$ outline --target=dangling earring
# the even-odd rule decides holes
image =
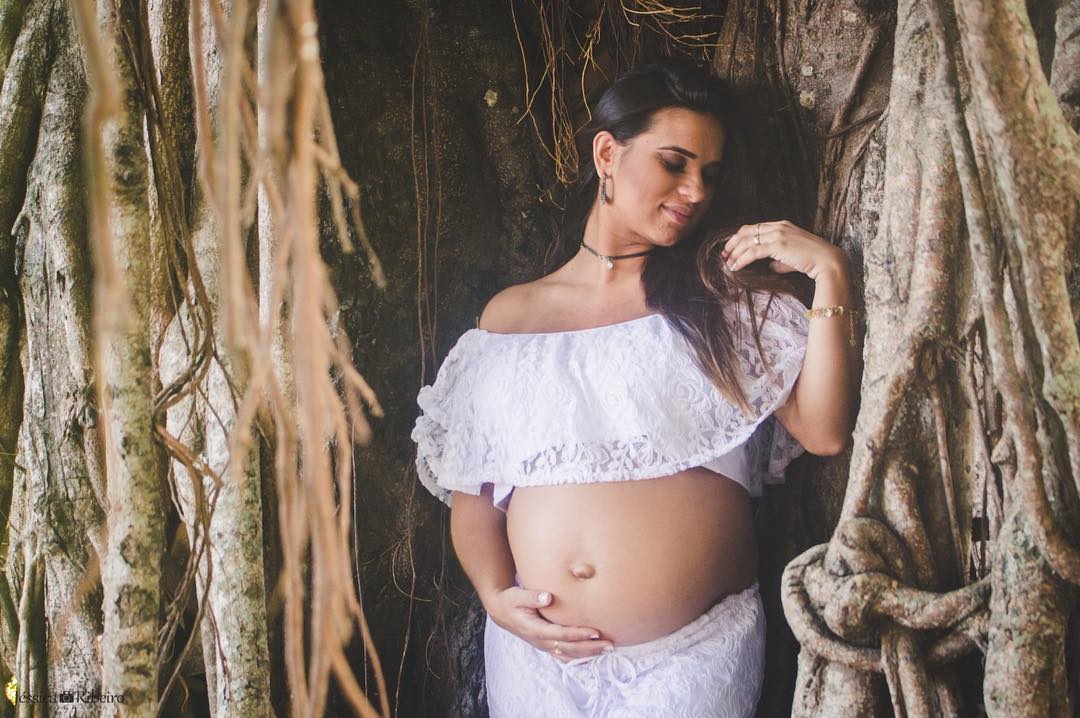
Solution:
[[[601,177],[600,182],[600,202],[605,205],[608,201],[608,198],[606,190],[606,182],[608,177],[607,173]]]

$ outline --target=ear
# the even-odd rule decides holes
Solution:
[[[596,170],[599,177],[603,177],[605,173],[610,173],[611,169],[614,164],[616,158],[618,142],[612,134],[606,130],[601,130],[595,136],[593,142],[593,159]]]

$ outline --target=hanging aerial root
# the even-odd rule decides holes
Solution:
[[[668,54],[694,54],[707,62],[709,53],[719,47],[718,29],[721,25],[720,16],[702,11],[700,7],[682,7],[658,0],[600,0],[580,23],[573,20],[582,13],[567,0],[533,0],[543,64],[539,80],[533,85],[515,2],[510,3],[511,18],[519,48],[524,82],[524,109],[518,122],[528,117],[541,146],[552,161],[556,180],[565,186],[577,179],[580,157],[574,140],[578,130],[571,108],[581,101],[587,121],[591,119],[586,74],[597,67],[595,58],[600,47],[601,31],[605,19],[612,29],[610,51],[616,58],[621,54],[633,58],[640,48],[640,36],[644,31],[658,36]],[[542,130],[534,109],[537,96],[546,87],[548,91],[550,127],[547,131]],[[566,90],[576,84],[581,96],[571,98]]]
[[[371,387],[352,364],[350,347],[339,317],[339,307],[319,252],[316,195],[320,178],[326,182],[337,233],[345,251],[351,251],[342,202],[349,198],[357,239],[367,252],[376,286],[385,286],[385,277],[359,220],[359,188],[342,169],[320,70],[316,20],[312,3],[270,4],[264,77],[278,77],[269,86],[253,88],[252,74],[238,48],[242,40],[219,30],[238,58],[235,72],[261,104],[259,118],[266,117],[266,136],[259,139],[255,116],[242,93],[233,97],[240,131],[238,144],[217,151],[248,152],[248,162],[267,199],[276,239],[271,256],[266,307],[260,312],[250,285],[234,282],[225,297],[231,316],[247,319],[250,330],[237,345],[251,371],[239,395],[236,426],[229,436],[230,457],[245,456],[253,440],[251,427],[262,406],[269,412],[276,435],[275,460],[283,557],[285,659],[293,705],[298,715],[323,715],[329,682],[334,677],[350,707],[362,716],[390,715],[384,678],[355,590],[349,557],[350,513],[339,508],[352,502],[352,441],[368,442],[372,432],[365,413],[380,417],[383,412]],[[357,627],[373,666],[379,694],[378,708],[360,690],[343,653],[350,636]],[[293,364],[280,376],[271,360],[276,336],[290,340]],[[227,252],[235,278],[243,273],[241,253]],[[281,306],[287,297],[291,317],[282,317]],[[310,617],[304,617],[305,600],[311,603]],[[278,173],[278,157],[289,162]]]
[[[1014,496],[1030,515],[1034,537],[1051,567],[1062,577],[1075,584],[1080,584],[1080,553],[1056,524],[1043,481],[1042,456],[1033,424],[1034,407],[1020,370],[1016,364],[1013,346],[1013,331],[1009,324],[1005,307],[1001,252],[991,228],[989,205],[979,178],[971,137],[964,123],[954,62],[946,34],[939,0],[927,3],[930,29],[936,41],[939,55],[937,79],[945,123],[948,130],[964,201],[965,214],[978,295],[982,307],[995,385],[1002,394],[1007,417],[1005,434],[1010,436],[1015,449],[1017,466],[1013,486]],[[1069,425],[1074,417],[1061,413],[1067,433],[1076,430]],[[1076,468],[1076,456],[1070,451],[1075,481],[1080,481],[1080,472]],[[1027,288],[1017,287],[1014,292],[1024,293]]]

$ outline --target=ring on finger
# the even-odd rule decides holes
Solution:
[[[761,241],[760,240],[760,224],[756,224],[756,232],[754,240],[754,245],[760,245]]]
[[[562,655],[563,653],[559,645],[561,641],[557,640],[556,639],[554,646],[553,653],[556,655]]]

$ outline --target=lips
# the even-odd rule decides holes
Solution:
[[[684,225],[689,223],[693,217],[693,212],[687,209],[677,208],[668,205],[664,205],[664,209],[673,220],[680,225]]]

